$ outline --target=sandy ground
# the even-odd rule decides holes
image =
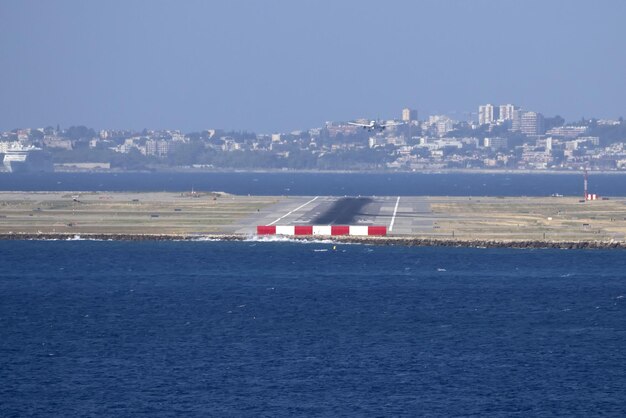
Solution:
[[[177,193],[54,193],[42,192],[40,193],[0,193],[0,233],[103,233],[142,234],[203,234],[232,233],[238,221],[277,201],[278,198],[238,196],[214,193],[183,194]]]
[[[616,199],[581,203],[578,197],[517,197],[498,198],[490,197],[458,198],[437,198],[429,198],[437,235],[452,237],[456,239],[540,240],[609,240],[624,241],[626,234],[626,200],[622,198]]]

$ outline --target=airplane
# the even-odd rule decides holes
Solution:
[[[390,126],[395,126],[403,124],[401,123],[379,123],[378,121],[372,120],[367,124],[354,122],[348,122],[348,124],[361,127],[364,129],[366,129],[371,132],[377,130],[382,132],[384,129]]]

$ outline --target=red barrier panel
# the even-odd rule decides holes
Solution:
[[[307,225],[302,225],[298,226],[295,226],[295,232],[294,230],[295,235],[313,235],[313,226]]]
[[[336,225],[332,225],[331,228],[331,235],[335,236],[340,235],[349,235],[350,231],[348,230],[350,230],[349,226]]]
[[[299,236],[306,236],[313,235],[313,225],[297,225],[293,227],[293,234]],[[350,226],[344,225],[331,225],[331,235],[338,236],[350,235]],[[368,226],[367,232],[368,236],[387,236],[387,226]],[[275,224],[270,226],[257,226],[257,235],[275,235],[277,230]],[[362,233],[355,232],[355,235],[362,235]]]
[[[386,226],[369,226],[368,229],[368,235],[371,236],[386,236],[387,232],[387,230]]]
[[[257,226],[257,235],[275,235],[276,233],[276,226]]]

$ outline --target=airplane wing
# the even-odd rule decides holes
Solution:
[[[349,125],[351,125],[363,127],[368,127],[371,125],[367,124],[351,122],[348,122]]]

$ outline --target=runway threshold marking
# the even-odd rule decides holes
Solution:
[[[400,199],[400,198],[398,195],[396,202],[392,217],[388,230],[391,232],[393,229],[393,227],[396,215],[397,212]]]
[[[284,215],[280,217],[274,221],[267,225],[272,225],[276,223],[282,219],[288,216],[302,208],[309,204],[318,199],[319,196],[316,196],[316,197],[296,208]]]

